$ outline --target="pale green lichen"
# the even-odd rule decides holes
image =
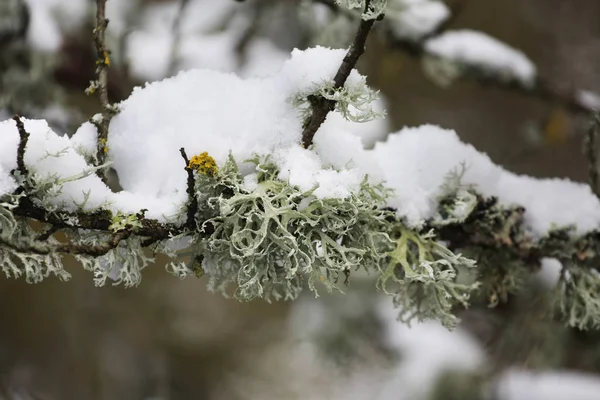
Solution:
[[[39,283],[52,274],[63,280],[67,280],[70,276],[63,268],[61,255],[50,250],[58,242],[51,238],[44,243],[34,241],[35,233],[28,222],[22,218],[16,217],[10,211],[16,207],[21,196],[11,195],[5,195],[0,202],[0,268],[7,277],[18,278],[24,276],[27,283]]]
[[[154,258],[146,254],[141,244],[142,239],[138,237],[131,237],[126,240],[121,241],[117,247],[109,251],[104,255],[99,257],[95,257],[84,255],[76,255],[76,259],[80,262],[84,269],[92,272],[94,276],[94,282],[96,286],[104,286],[108,278],[112,279],[114,285],[122,284],[126,287],[133,287],[138,285],[141,281],[141,271],[148,266],[149,263],[154,261]],[[91,245],[98,242],[98,235],[92,234],[87,239]]]
[[[378,99],[378,93],[367,86],[365,79],[362,76],[360,82],[356,83],[348,84],[340,88],[335,88],[333,81],[325,81],[319,84],[315,84],[310,90],[296,94],[292,100],[292,104],[301,112],[301,117],[305,120],[309,117],[312,111],[311,98],[319,96],[329,100],[335,101],[335,110],[341,114],[344,118],[353,122],[366,122],[385,116],[373,110],[373,102]]]
[[[365,11],[366,0],[335,0],[335,3],[339,6],[352,10],[358,9],[363,10],[362,19],[367,20],[377,19],[378,18],[385,13],[388,1],[386,0],[373,0],[369,1],[369,8]]]
[[[246,301],[259,297],[267,299],[292,299],[297,296],[306,280],[310,289],[316,292],[316,284],[320,283],[329,291],[336,289],[352,271],[362,267],[368,270],[376,270],[377,265],[391,248],[391,242],[387,235],[386,213],[379,208],[385,199],[385,191],[380,187],[364,181],[359,191],[344,199],[316,199],[311,191],[306,192],[277,179],[278,170],[271,162],[255,160],[258,173],[258,187],[250,192],[242,188],[243,179],[236,172],[235,161],[230,158],[218,179],[212,185],[214,189],[221,185],[221,189],[206,198],[208,209],[200,210],[199,215],[215,214],[202,225],[207,229],[209,225],[214,230],[209,237],[198,243],[199,253],[204,257],[203,268],[209,278],[209,288],[227,293],[230,287],[234,287],[234,297]],[[206,193],[207,185],[201,181],[197,189]],[[224,196],[223,186],[231,191],[229,196]]]
[[[567,269],[563,269],[560,280],[554,297],[558,308],[569,326],[575,327],[581,329],[596,329],[600,328],[600,274],[595,270],[587,270],[575,265],[569,265]]]
[[[128,229],[130,229],[134,231],[142,227],[142,225],[138,219],[138,215],[134,214],[124,214],[119,211],[117,214],[112,217],[111,224],[109,228],[112,232],[116,232]]]
[[[475,261],[454,253],[435,240],[433,232],[421,234],[407,228],[402,225],[398,225],[393,235],[395,243],[395,249],[389,253],[388,262],[381,267],[382,274],[378,283],[379,288],[386,293],[392,295],[396,306],[400,308],[400,319],[408,323],[413,317],[419,320],[428,319],[439,319],[446,327],[454,327],[458,321],[451,309],[456,305],[467,307],[469,298],[472,291],[477,288],[478,283],[466,284],[457,282],[457,274],[460,269],[465,268],[469,269],[475,267]]]

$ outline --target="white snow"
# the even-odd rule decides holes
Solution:
[[[479,68],[505,79],[514,79],[527,86],[531,86],[534,82],[536,77],[536,67],[524,53],[484,33],[470,30],[447,31],[439,36],[427,40],[424,48],[427,53],[458,63]]]
[[[307,51],[294,51],[291,58],[276,75],[262,79],[242,79],[234,75],[206,70],[194,70],[181,73],[175,77],[135,89],[131,96],[120,105],[121,111],[111,122],[109,140],[109,154],[124,191],[117,196],[125,198],[129,192],[137,199],[146,199],[138,207],[156,211],[152,215],[172,215],[186,200],[186,175],[179,149],[183,146],[189,156],[206,151],[222,166],[230,152],[240,162],[249,158],[254,154],[274,154],[281,168],[281,177],[307,191],[317,186],[316,197],[345,197],[358,188],[363,176],[356,168],[339,172],[329,169],[313,152],[299,148],[302,121],[298,112],[288,100],[297,92],[310,90],[323,81],[333,77],[345,54],[345,50],[334,50],[318,47]],[[86,123],[72,138],[73,145],[83,153],[93,152],[95,145],[93,125]],[[354,71],[347,84],[362,84],[364,78]],[[335,122],[330,122],[331,129],[335,131]]]
[[[415,400],[425,400],[441,375],[447,371],[474,371],[485,366],[484,349],[466,332],[460,328],[450,331],[435,322],[415,323],[410,327],[397,321],[397,310],[393,308],[389,298],[359,295],[352,291],[341,298],[330,296],[318,299],[302,297],[293,302],[288,331],[285,336],[291,343],[285,346],[292,352],[304,349],[303,366],[293,371],[277,370],[283,373],[293,373],[294,380],[304,383],[298,386],[300,397],[318,400],[332,399]],[[373,312],[382,325],[382,344],[398,356],[397,360],[387,362],[376,356],[368,354],[369,349],[360,343],[352,342],[360,356],[343,364],[344,370],[339,369],[340,365],[329,361],[318,344],[321,337],[344,332],[340,322],[347,319],[356,319]],[[258,359],[258,366],[266,361]],[[295,396],[278,396],[290,398]]]
[[[217,0],[195,0],[187,3],[178,24],[174,27],[175,21],[180,9],[180,2],[151,4],[145,7],[140,18],[141,22],[126,38],[126,56],[131,73],[140,80],[149,81],[157,80],[173,75],[180,71],[198,68],[204,68],[226,72],[236,72],[241,76],[260,76],[275,73],[288,57],[287,53],[277,48],[269,41],[259,36],[252,38],[246,46],[243,63],[239,56],[237,46],[245,33],[246,26],[250,23],[246,13],[235,13],[243,6]],[[176,33],[180,37],[175,44]],[[171,65],[175,68],[169,71]]]
[[[72,30],[84,22],[89,3],[85,0],[25,0],[29,8],[30,14],[30,21],[27,36],[28,41],[33,48],[40,51],[49,52],[53,52],[57,51],[62,43],[64,33]]]
[[[500,379],[496,388],[497,398],[501,400],[520,400],[524,399],[533,400],[595,400],[599,398],[600,388],[600,377],[581,373],[566,371],[561,371],[535,372],[520,370],[508,370]]]
[[[379,310],[386,323],[386,342],[399,350],[401,358],[396,368],[389,373],[389,377],[378,394],[378,399],[425,399],[442,373],[448,371],[473,371],[484,366],[485,358],[484,351],[474,339],[467,332],[460,328],[450,331],[435,321],[430,321],[408,325],[400,323],[396,320],[397,312],[389,303],[389,299],[384,299]]]
[[[417,41],[434,31],[438,26],[448,19],[450,15],[450,11],[447,5],[440,1],[420,0],[393,0],[388,2],[384,20],[391,31],[397,38],[404,39],[409,39]]]
[[[590,91],[585,90],[581,90],[576,93],[577,101],[582,105],[590,110],[600,111],[600,94]]]
[[[424,125],[417,128],[406,128],[394,134],[389,135],[386,142],[377,144],[373,151],[380,167],[380,172],[390,188],[396,189],[395,197],[389,202],[391,206],[397,208],[399,215],[406,218],[409,224],[418,225],[425,219],[432,217],[436,211],[438,197],[443,194],[442,185],[450,172],[460,170],[462,164],[467,168],[461,182],[466,185],[473,185],[482,195],[499,197],[501,203],[507,206],[518,204],[526,208],[525,223],[535,234],[542,235],[554,226],[576,225],[577,233],[583,233],[600,227],[600,203],[586,184],[581,184],[562,179],[538,179],[514,174],[492,163],[488,156],[479,152],[470,145],[462,143],[455,132],[430,125]]]
[[[75,151],[68,137],[58,135],[50,129],[46,121],[40,120],[29,120],[23,119],[24,125],[30,135],[24,157],[27,168],[35,175],[35,180],[44,181],[51,179],[64,179],[73,177],[86,172],[90,168],[82,156]],[[106,202],[110,194],[109,190],[96,175],[92,174],[81,179],[64,183],[60,191],[61,185],[56,185],[53,189],[53,196],[48,199],[50,203],[70,211],[77,210],[76,203],[83,204],[88,190],[90,194],[82,210],[92,210]],[[11,120],[0,122],[0,172],[6,173],[16,167],[16,156],[19,137],[15,122]],[[5,175],[0,178],[0,182],[9,182],[8,187],[2,187],[0,195],[9,192],[14,183],[12,177]]]
[[[542,258],[540,270],[536,272],[533,276],[535,278],[546,288],[550,289],[555,288],[558,283],[563,266],[559,260],[552,258]]]

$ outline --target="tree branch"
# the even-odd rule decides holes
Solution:
[[[19,115],[14,115],[13,119],[16,123],[19,135],[19,142],[17,150],[17,170],[23,178],[28,176],[28,170],[25,164],[24,159],[24,155],[27,144],[30,134],[26,130],[22,121]]]
[[[525,209],[519,206],[508,208],[500,206],[496,197],[485,198],[478,196],[478,202],[473,212],[463,222],[441,225],[431,222],[428,227],[435,229],[438,238],[449,243],[449,248],[454,250],[471,249],[494,251],[515,260],[521,261],[525,265],[534,269],[538,269],[542,258],[556,258],[565,265],[576,264],[600,271],[600,231],[593,231],[581,236],[576,236],[572,228],[568,228],[551,230],[546,236],[539,240],[535,239],[524,226],[523,221]]]
[[[585,153],[588,161],[589,175],[589,183],[593,193],[600,199],[600,165],[598,165],[598,155],[600,151],[600,113],[596,113],[593,117],[589,128],[588,129],[585,145]]]
[[[97,159],[97,165],[104,165],[108,150],[107,143],[110,121],[116,112],[109,102],[108,91],[108,69],[110,66],[110,52],[105,43],[105,33],[109,21],[105,16],[105,12],[106,0],[96,0],[96,23],[93,32],[96,51],[97,54],[96,69],[98,80],[92,87],[94,89],[89,92],[97,92],[102,110],[100,120],[92,120],[98,131],[96,159]],[[101,178],[106,184],[106,178],[104,173],[99,173]]]
[[[356,65],[361,55],[364,53],[366,40],[372,27],[375,22],[375,19],[366,20],[361,18],[359,26],[353,41],[334,78],[334,89],[342,88],[352,70]],[[325,121],[327,114],[335,108],[336,101],[314,96],[311,99],[312,113],[306,122],[302,135],[302,141],[303,147],[308,148],[312,143],[314,136],[321,125]],[[365,4],[364,13],[369,11],[371,0],[366,0]]]
[[[185,162],[185,169],[187,173],[187,186],[186,191],[188,195],[189,201],[187,208],[187,214],[186,225],[188,228],[193,230],[195,226],[195,217],[198,210],[198,201],[195,192],[195,180],[192,168],[190,168],[190,161],[183,147],[179,150]]]

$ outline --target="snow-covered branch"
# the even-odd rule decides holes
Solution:
[[[67,279],[62,263],[64,254],[74,255],[83,267],[93,272],[98,286],[110,279],[128,286],[139,284],[142,271],[158,253],[170,257],[167,270],[179,277],[205,275],[210,288],[245,301],[255,299],[294,299],[306,285],[310,289],[342,290],[360,270],[377,276],[378,287],[393,298],[405,319],[437,318],[447,326],[456,325],[455,308],[469,306],[473,294],[482,294],[493,305],[519,289],[520,280],[549,258],[561,263],[557,308],[571,326],[600,327],[598,262],[600,251],[600,201],[588,186],[564,180],[540,180],[510,173],[470,146],[462,143],[454,132],[430,125],[400,130],[368,150],[354,131],[356,123],[379,117],[371,106],[376,95],[355,68],[372,25],[382,14],[386,1],[342,1],[347,10],[362,9],[362,17],[353,43],[348,51],[317,47],[294,51],[278,72],[259,78],[242,79],[236,75],[204,69],[184,71],[176,76],[138,88],[116,108],[108,103],[105,78],[110,62],[103,38],[106,22],[100,0],[97,17],[98,87],[104,114],[82,125],[71,138],[56,134],[45,121],[17,118],[0,123],[0,265],[7,275],[22,275],[36,283],[51,274]],[[536,87],[535,68],[525,56],[486,37],[468,32],[448,33],[421,41],[423,53],[450,61],[450,71],[462,62],[522,89]],[[114,193],[96,172],[109,164],[117,171],[122,191]],[[465,51],[464,43],[474,44],[477,52]],[[397,20],[392,6],[386,16]]]

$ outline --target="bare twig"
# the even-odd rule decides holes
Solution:
[[[354,39],[343,61],[334,78],[334,89],[342,88],[352,70],[356,65],[361,55],[364,53],[366,40],[371,29],[376,19],[361,19],[359,26]],[[302,144],[307,149],[312,143],[314,136],[321,125],[325,120],[328,113],[334,109],[336,102],[319,96],[311,97],[312,113],[306,122],[302,135]],[[371,0],[365,1],[365,14],[369,11]]]
[[[193,230],[195,227],[195,216],[198,210],[198,200],[195,194],[195,180],[193,170],[189,167],[190,161],[183,147],[179,150],[185,162],[185,169],[187,173],[187,186],[186,191],[188,195],[189,201],[187,208],[187,214],[186,225],[188,228]]]
[[[30,135],[26,130],[22,121],[19,115],[14,115],[13,119],[16,123],[19,135],[19,142],[17,150],[17,170],[23,178],[27,177],[28,171],[24,161],[24,155],[28,140]]]
[[[592,191],[600,200],[600,165],[598,165],[598,155],[600,151],[600,113],[596,113],[593,117],[589,128],[588,129],[587,136],[585,142],[585,154],[588,161],[589,175],[589,183]]]
[[[101,118],[99,121],[93,120],[98,131],[96,156],[98,165],[104,164],[108,150],[107,144],[109,123],[115,112],[109,103],[108,90],[108,69],[110,66],[110,53],[105,43],[105,33],[109,21],[105,16],[105,12],[106,0],[96,0],[96,24],[93,31],[95,44],[97,55],[97,66],[96,71],[98,78],[95,91],[97,92],[102,109]],[[100,173],[101,178],[106,181],[105,175]]]

